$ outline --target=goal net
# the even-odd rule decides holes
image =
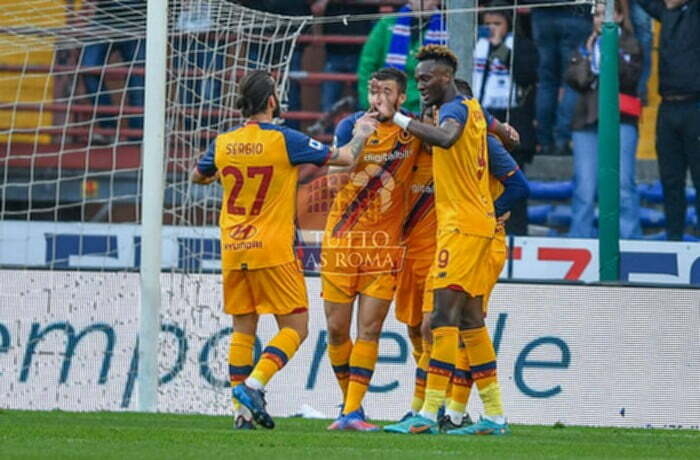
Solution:
[[[0,4],[0,286],[0,358],[3,376],[0,382],[0,399],[17,408],[84,410],[135,408],[139,308],[140,208],[142,194],[151,192],[142,183],[142,154],[146,26],[146,1],[8,0]],[[218,133],[229,130],[243,120],[233,108],[239,78],[250,69],[266,69],[276,77],[285,103],[291,55],[297,38],[309,18],[279,16],[248,9],[226,0],[170,0],[167,12],[167,86],[164,172],[166,178],[163,223],[163,259],[160,368],[160,410],[211,412],[228,410],[226,358],[231,319],[221,313],[219,276],[197,274],[218,270],[219,249],[217,220],[221,191],[218,186],[191,186],[188,177],[198,157]]]

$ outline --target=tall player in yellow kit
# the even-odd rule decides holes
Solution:
[[[492,240],[487,263],[485,269],[488,274],[488,287],[482,302],[482,309],[485,317],[488,310],[489,300],[491,293],[497,282],[507,257],[507,250],[505,224],[514,203],[529,196],[529,186],[527,180],[515,161],[506,150],[500,140],[489,134],[488,139],[489,177],[490,191],[493,199],[497,222],[494,239]],[[458,349],[457,359],[445,415],[440,422],[441,431],[451,434],[473,434],[474,427],[463,426],[471,423],[464,423],[466,406],[468,401],[472,386],[475,382],[474,376],[480,377],[478,373],[472,373],[472,367],[467,347],[462,347]]]
[[[423,406],[427,372],[432,344],[430,332],[430,314],[432,310],[432,300],[426,282],[435,253],[437,224],[434,203],[434,183],[432,171],[432,156],[430,148],[426,147],[419,154],[409,188],[409,209],[402,230],[406,252],[403,269],[400,273],[395,301],[396,319],[407,325],[409,336],[417,335],[423,339],[422,350],[417,360],[414,394],[410,410],[403,418],[418,414]],[[496,137],[489,134],[488,143],[488,155],[492,196],[499,224],[492,244],[491,255],[493,261],[492,286],[496,283],[504,262],[506,253],[505,236],[503,225],[514,200],[527,198],[529,191],[527,181],[515,162]],[[472,380],[464,346],[459,348],[445,415],[439,422],[441,431],[461,427]],[[427,108],[422,118],[426,123],[433,123],[432,108]],[[518,135],[514,130],[511,142],[516,142]],[[493,118],[485,111],[487,121]],[[513,129],[507,126],[503,132]]]
[[[485,407],[486,417],[474,426],[473,434],[505,434],[508,430],[503,411],[499,385],[496,376],[495,353],[483,319],[482,300],[488,290],[489,274],[485,269],[496,226],[495,213],[489,187],[489,172],[487,154],[487,124],[478,101],[466,98],[458,93],[454,80],[457,64],[455,55],[447,47],[431,45],[422,48],[417,57],[416,78],[424,105],[439,107],[438,127],[411,119],[399,113],[392,116],[395,122],[433,147],[433,171],[435,183],[435,202],[438,225],[436,254],[430,277],[434,306],[430,319],[433,342],[428,370],[425,401],[419,414],[391,427],[390,431],[417,433],[436,433],[438,429],[437,412],[444,401],[447,387],[454,370],[460,336],[466,347],[472,366],[472,373]]]
[[[379,335],[395,291],[397,271],[401,269],[400,227],[406,211],[406,189],[421,142],[415,137],[393,123],[391,117],[405,100],[406,76],[399,69],[386,68],[375,72],[370,80],[369,103],[371,107],[386,106],[390,113],[380,119],[374,135],[369,138],[355,165],[350,172],[350,180],[337,194],[328,215],[322,247],[322,293],[328,326],[329,340],[328,352],[331,364],[343,396],[343,408],[340,417],[327,428],[334,430],[377,431],[378,427],[366,422],[361,406],[377,361]],[[343,119],[336,128],[336,145],[344,145],[350,140],[353,127],[363,114],[359,112]],[[353,313],[353,302],[358,298],[358,330],[355,344],[351,340],[350,329]]]
[[[271,377],[289,361],[307,335],[308,317],[306,287],[293,247],[298,166],[302,164],[352,166],[369,135],[375,130],[376,122],[370,114],[357,120],[352,138],[343,148],[330,148],[297,131],[272,124],[272,119],[279,116],[279,105],[275,82],[266,71],[251,71],[240,82],[236,105],[248,120],[243,126],[218,136],[200,160],[191,178],[194,183],[207,184],[219,179],[224,189],[220,216],[224,311],[234,316],[229,358],[229,370],[234,400],[244,406],[237,409],[235,427],[243,429],[254,428],[249,416],[265,428],[274,428],[274,422],[267,412],[263,389]],[[280,331],[265,347],[257,364],[253,368],[253,350],[259,314],[274,314]]]

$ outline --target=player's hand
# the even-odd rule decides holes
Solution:
[[[353,131],[353,135],[358,136],[365,139],[372,135],[375,132],[378,122],[377,118],[378,114],[375,110],[371,112],[367,112],[355,122],[354,130]]]
[[[502,216],[497,217],[497,224],[501,226],[503,226],[505,225],[507,220],[510,218],[512,212],[508,211],[501,215]]]
[[[506,130],[508,137],[507,141],[509,145],[507,146],[510,151],[520,146],[520,137],[519,132],[508,123],[504,123],[503,125]]]
[[[219,181],[220,177],[218,170],[213,176],[203,176],[203,177],[199,183],[203,185],[208,185],[213,183],[217,181]]]

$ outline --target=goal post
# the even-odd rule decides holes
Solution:
[[[35,398],[38,406],[79,407],[83,410],[163,410],[172,394],[172,356],[197,369],[199,356],[185,353],[184,337],[180,331],[192,330],[195,316],[206,313],[212,333],[231,326],[229,318],[222,324],[216,278],[209,275],[207,300],[181,293],[199,289],[203,274],[220,270],[217,221],[222,192],[218,184],[204,187],[191,184],[188,179],[197,160],[218,133],[229,131],[244,120],[233,104],[241,76],[252,69],[267,69],[276,79],[285,105],[291,54],[308,17],[286,17],[248,9],[227,0],[154,0],[121,3],[61,0],[10,0],[0,3],[0,267],[5,281],[17,279],[47,302],[23,306],[26,316],[16,328],[36,337],[28,360],[17,362],[21,377],[37,381],[57,376],[47,371],[46,361],[57,360],[59,383]],[[216,336],[207,349],[212,364],[203,382],[176,390],[192,392],[193,404],[209,405],[197,392],[225,392],[223,349],[212,350],[225,342]],[[75,406],[64,395],[80,395],[81,406]],[[181,319],[172,315],[175,303],[183,305]],[[3,315],[0,319],[0,347],[5,341]],[[32,292],[22,292],[20,298],[34,298]]]
[[[140,289],[138,389],[138,410],[145,412],[153,412],[157,410],[158,370],[158,337],[160,330],[161,286],[160,282],[164,184],[166,79],[167,75],[167,42],[168,34],[167,15],[162,13],[168,8],[167,0],[148,0],[147,3],[144,126],[142,153],[143,177],[143,190],[149,192],[141,195],[142,222],[141,227],[142,261],[140,269]]]

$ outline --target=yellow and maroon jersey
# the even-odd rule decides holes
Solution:
[[[432,155],[430,150],[423,147],[417,157],[414,172],[408,187],[408,212],[402,225],[402,240],[406,248],[406,258],[415,259],[433,259],[436,245],[437,220],[435,210],[434,184],[432,168]]]
[[[337,192],[326,221],[325,234],[326,238],[345,238],[349,235],[383,232],[382,243],[397,244],[400,237],[400,227],[406,214],[407,198],[406,193],[416,157],[421,145],[420,140],[391,122],[379,123],[375,133],[367,141],[351,173],[348,182]],[[341,147],[350,141],[355,122],[364,112],[358,112],[343,119],[336,128],[335,145]]]
[[[218,170],[223,188],[223,196],[220,214],[222,268],[238,270],[255,269],[285,264],[295,259],[293,245],[295,232],[296,198],[298,172],[297,165],[308,163],[319,165],[325,164],[329,154],[328,147],[295,130],[268,123],[249,122],[243,126],[218,136],[196,166],[201,174],[212,177]]]
[[[441,231],[457,230],[461,233],[493,238],[496,224],[493,202],[489,188],[489,169],[487,157],[487,122],[478,101],[459,96],[439,108],[439,124],[450,118],[464,124],[463,131],[454,145],[448,149],[433,146],[433,172],[435,179],[435,198],[438,227]]]

